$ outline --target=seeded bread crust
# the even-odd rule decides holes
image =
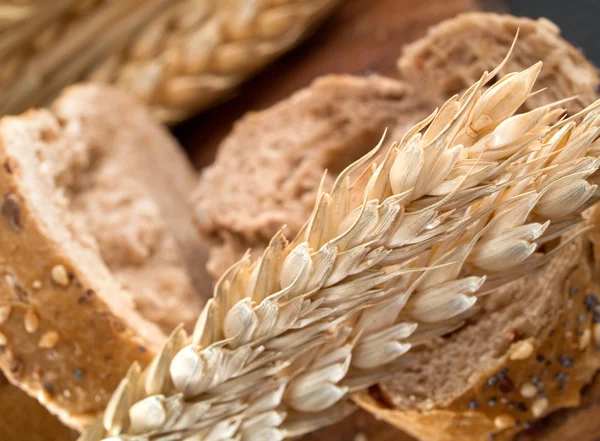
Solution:
[[[600,414],[600,382],[597,375],[594,382],[583,390],[581,403],[578,407],[563,410],[552,414],[536,423],[532,429],[521,433],[515,437],[515,441],[564,441],[568,440],[585,441],[597,441],[600,430],[600,421],[598,417]]]
[[[150,119],[146,111],[127,97],[100,86],[78,86],[66,92],[51,111],[31,111],[19,117],[6,117],[0,121],[0,253],[0,368],[9,380],[37,400],[69,426],[80,429],[105,407],[111,394],[134,361],[146,366],[165,337],[165,332],[181,322],[191,325],[199,313],[202,301],[187,272],[184,255],[191,259],[194,244],[202,244],[191,226],[191,210],[185,199],[195,180],[194,173],[170,136]]]

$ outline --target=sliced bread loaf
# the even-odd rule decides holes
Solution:
[[[0,356],[0,367],[9,380],[38,400],[70,426],[80,428],[105,406],[110,395],[133,361],[146,365],[165,337],[165,333],[182,322],[190,326],[200,311],[202,300],[189,275],[185,262],[193,263],[195,252],[201,257],[202,245],[191,225],[190,209],[186,201],[186,189],[192,189],[194,173],[176,144],[166,131],[152,121],[145,110],[127,97],[100,86],[79,86],[67,91],[51,110],[30,111],[20,117],[8,117],[0,120],[0,188],[1,202],[0,239],[3,244],[0,250],[0,306],[4,314],[0,328],[4,342]]]

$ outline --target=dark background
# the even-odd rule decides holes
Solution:
[[[563,37],[584,52],[585,56],[595,64],[600,66],[600,0],[508,0],[508,8],[512,14],[536,18],[543,15],[558,25],[561,29]]]

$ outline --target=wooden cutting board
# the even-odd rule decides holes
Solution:
[[[218,144],[230,132],[235,121],[247,112],[266,108],[306,86],[319,76],[332,73],[346,73],[362,75],[372,72],[392,77],[396,76],[396,61],[403,45],[422,37],[430,26],[463,12],[471,10],[490,10],[502,12],[507,10],[504,1],[484,0],[346,0],[337,12],[303,44],[277,61],[252,80],[241,87],[235,96],[215,108],[205,112],[175,128],[174,133],[188,152],[197,168],[201,169],[213,161]],[[409,441],[413,439],[386,423],[380,422],[366,412],[358,411],[344,421],[303,437],[300,441]]]

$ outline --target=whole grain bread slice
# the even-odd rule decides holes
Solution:
[[[196,178],[185,157],[168,133],[151,119],[146,110],[126,96],[103,87],[91,85],[69,89],[50,111],[40,110],[0,120],[0,187],[1,203],[0,236],[3,246],[0,251],[0,305],[4,314],[0,329],[4,342],[0,356],[0,368],[11,382],[26,391],[71,427],[81,428],[105,406],[110,395],[132,363],[147,364],[165,337],[165,333],[182,322],[190,326],[200,311],[202,300],[189,275],[186,264],[202,258],[203,246],[191,224],[191,210],[185,198]]]
[[[367,149],[376,144],[386,127],[391,131],[400,131],[418,120],[428,108],[420,101],[406,96],[406,88],[402,83],[375,75],[364,78],[347,75],[332,75],[315,80],[312,85],[269,109],[248,114],[236,124],[233,131],[220,146],[216,162],[203,171],[194,195],[196,221],[203,236],[214,243],[209,263],[209,270],[216,278],[232,264],[250,247],[257,254],[281,226],[286,224],[290,236],[294,236],[308,217],[314,204],[316,193],[325,170],[329,170],[324,185],[330,185],[338,172],[365,153]]]
[[[571,114],[594,101],[600,80],[596,67],[591,64],[581,52],[561,37],[559,28],[549,20],[542,18],[537,20],[521,17],[488,13],[472,12],[465,13],[430,28],[424,37],[404,47],[397,64],[401,79],[413,88],[414,92],[426,96],[436,105],[443,102],[454,94],[462,92],[481,76],[482,72],[490,70],[500,64],[508,52],[518,31],[518,38],[512,55],[496,77],[500,78],[510,72],[520,71],[541,60],[545,64],[536,82],[537,88],[547,90],[530,98],[523,106],[524,111],[568,97],[573,97],[573,101],[562,104]]]

